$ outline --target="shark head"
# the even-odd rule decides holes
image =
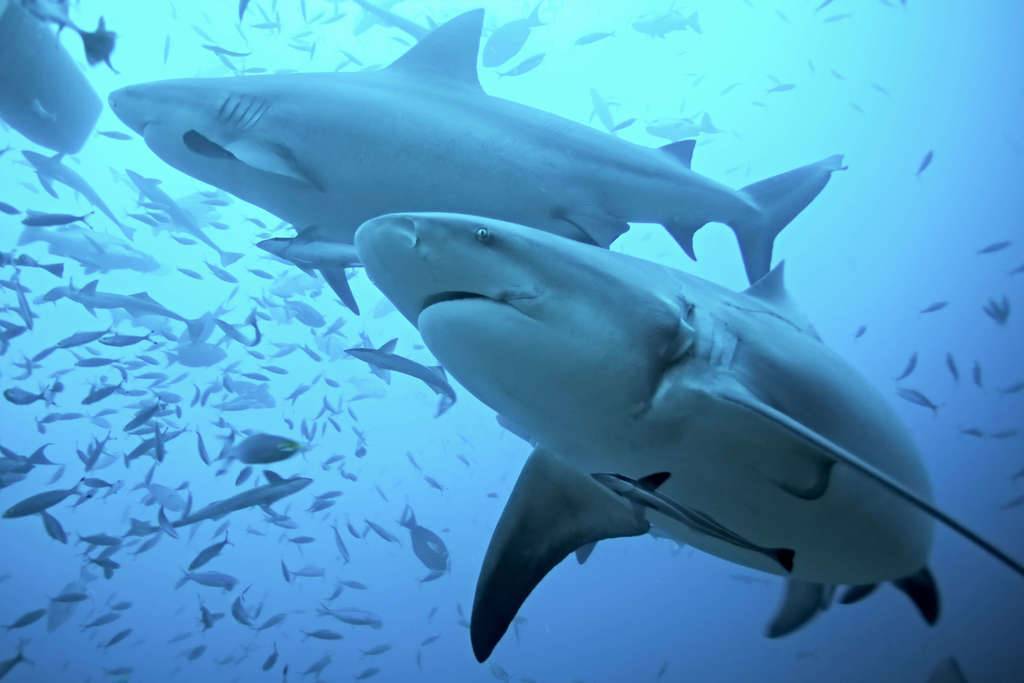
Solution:
[[[128,86],[110,93],[109,103],[112,110],[125,124],[143,137],[149,147],[167,163],[194,177],[236,193],[246,188],[263,193],[273,189],[290,190],[312,185],[320,189],[319,181],[299,163],[294,154],[275,134],[292,114],[274,106],[274,78],[261,79],[190,79],[168,80]]]
[[[405,317],[418,327],[429,349],[464,386],[505,417],[539,439],[547,438],[535,417],[544,414],[546,423],[558,423],[561,433],[595,429],[595,420],[628,420],[642,412],[650,402],[666,367],[692,344],[692,332],[685,321],[687,306],[683,299],[652,282],[649,266],[604,268],[609,252],[519,225],[465,215],[412,213],[385,215],[363,224],[356,233],[355,245],[371,279]]]

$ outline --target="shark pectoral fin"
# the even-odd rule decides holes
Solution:
[[[241,162],[259,171],[285,176],[309,185],[322,192],[325,190],[323,183],[309,171],[303,167],[290,150],[280,145],[271,144],[248,138],[241,138],[223,146],[227,151]]]
[[[552,214],[555,219],[562,220],[572,225],[581,231],[592,243],[607,249],[615,240],[630,228],[627,222],[611,216],[594,213],[572,213],[565,211],[557,211]]]
[[[320,272],[329,286],[336,293],[347,308],[357,315],[360,315],[360,310],[349,285],[347,276],[344,267],[330,268],[321,268]]]
[[[914,604],[925,621],[930,625],[934,625],[940,616],[941,606],[937,584],[929,569],[923,568],[914,574],[891,582],[894,586],[908,597]]]
[[[742,407],[789,432],[812,446],[831,459],[855,470],[960,535],[1020,575],[1024,577],[1024,565],[917,493],[841,446],[782,412],[743,392],[720,393],[720,398]]]
[[[832,592],[827,585],[790,579],[786,583],[785,591],[782,602],[765,631],[766,637],[774,639],[792,633],[805,625],[829,606]]]
[[[194,153],[207,158],[231,160],[237,158],[230,151],[193,129],[183,134],[182,141],[187,148]]]
[[[501,427],[523,440],[531,444],[535,444],[535,442],[528,433],[522,426],[504,415],[498,414],[495,419]]]
[[[571,467],[546,450],[538,448],[531,455],[524,467],[494,532],[484,560],[477,586],[471,620],[471,639],[475,657],[481,662],[487,659],[512,622],[521,605],[546,574],[574,550],[603,539],[641,535],[649,531],[649,523],[637,517],[630,505],[586,474]]]
[[[575,556],[579,565],[583,565],[589,558],[596,546],[597,542],[589,543],[575,550]]]

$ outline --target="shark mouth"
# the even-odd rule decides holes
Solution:
[[[536,299],[539,295],[535,293],[519,292],[502,292],[497,298],[474,292],[452,290],[440,292],[427,296],[423,301],[420,307],[420,315],[429,308],[436,305],[451,302],[473,300],[482,300],[519,309],[513,302]]]
[[[197,131],[193,129],[186,132],[182,137],[182,142],[188,149],[194,153],[207,158],[229,160],[237,160],[236,156],[224,147],[214,142]]]

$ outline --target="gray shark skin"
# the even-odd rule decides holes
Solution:
[[[628,228],[628,221],[664,224],[691,257],[693,234],[712,220],[729,224],[737,235],[748,276],[754,281],[769,271],[773,239],[824,187],[833,172],[842,168],[842,158],[836,155],[736,191],[695,173],[690,167],[694,141],[684,141],[658,149],[644,148],[583,125],[520,104],[487,95],[480,86],[476,67],[483,13],[480,9],[459,16],[433,31],[385,70],[359,73],[297,74],[164,81],[126,87],[109,95],[111,110],[169,165],[265,209],[296,226],[316,225],[335,242],[350,243],[357,226],[375,216],[402,211],[460,212],[512,221],[606,247]]]
[[[37,19],[22,7],[22,3],[0,0],[0,114],[0,118],[31,141],[61,153],[72,154],[80,150],[88,138],[102,108],[101,101],[48,25]]]
[[[253,488],[220,501],[215,502],[173,523],[173,527],[178,528],[209,519],[218,519],[229,514],[249,507],[260,506],[269,506],[282,499],[305,489],[314,480],[303,477],[293,477],[285,479],[271,471],[265,471],[267,483]]]
[[[786,294],[781,265],[746,291],[737,293],[679,271],[528,228],[489,219],[447,214],[401,214],[376,218],[358,229],[355,246],[370,278],[420,333],[429,349],[459,383],[537,443],[493,535],[478,584],[471,633],[476,658],[486,660],[516,612],[508,604],[526,596],[549,568],[575,549],[597,540],[644,532],[625,523],[621,509],[626,500],[601,486],[616,504],[596,492],[565,507],[550,482],[581,492],[593,490],[591,473],[615,473],[636,481],[654,472],[672,475],[657,490],[666,498],[702,512],[759,548],[788,548],[795,552],[790,578],[808,583],[860,585],[920,576],[927,563],[936,519],[1024,576],[1023,566],[934,505],[924,465],[908,432],[878,391],[823,343]],[[645,510],[651,524],[679,541],[748,567],[781,574],[784,569],[760,552],[696,532],[656,509]],[[531,492],[539,467],[548,483]]]

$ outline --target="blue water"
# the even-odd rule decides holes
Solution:
[[[204,265],[214,254],[124,217],[140,208],[124,168],[161,180],[164,191],[196,210],[206,186],[165,165],[133,133],[127,142],[95,135],[66,163],[87,179],[121,218],[138,229],[133,245],[158,261],[159,271],[86,274],[76,261],[48,256],[42,243],[17,248],[22,216],[0,215],[0,249],[66,265],[63,279],[125,294],[142,291],[190,319],[223,307],[220,317],[240,326],[254,306],[265,314],[259,360],[239,344],[225,344],[226,359],[197,370],[174,364],[172,340],[115,350],[94,344],[75,353],[119,356],[141,398],[117,395],[91,407],[79,401],[98,380],[120,381],[113,367],[83,369],[66,349],[53,353],[25,380],[16,364],[74,332],[111,326],[109,313],[91,314],[72,302],[33,303],[60,280],[36,269],[20,269],[37,320],[0,358],[1,385],[35,391],[59,377],[65,386],[53,406],[0,404],[0,445],[24,455],[49,442],[48,457],[65,467],[58,484],[49,465],[0,490],[0,510],[43,490],[73,486],[84,473],[75,451],[111,434],[95,476],[124,486],[72,508],[74,497],[50,510],[71,537],[65,546],[48,537],[37,517],[0,521],[0,623],[41,608],[87,571],[87,598],[64,625],[49,633],[45,620],[0,634],[0,661],[13,656],[21,639],[33,664],[19,664],[4,681],[244,681],[300,679],[312,663],[330,654],[322,681],[349,680],[373,667],[377,681],[654,681],[753,681],[925,681],[939,660],[954,656],[971,682],[1024,680],[1024,582],[962,539],[939,529],[930,563],[941,588],[944,615],[935,627],[927,627],[904,597],[888,586],[857,606],[835,606],[786,639],[767,640],[762,633],[781,596],[783,582],[668,541],[646,537],[602,543],[584,568],[569,560],[555,569],[525,603],[517,635],[508,634],[487,664],[475,663],[460,612],[468,617],[482,555],[529,447],[496,425],[492,412],[459,387],[456,406],[436,420],[434,394],[414,380],[397,376],[386,386],[343,349],[399,337],[399,353],[429,362],[416,331],[391,310],[361,272],[351,280],[363,317],[352,316],[327,287],[251,246],[264,234],[249,217],[276,228],[278,219],[239,200],[211,209],[208,232],[223,249],[246,254],[231,270],[237,286],[216,279]],[[1024,396],[998,390],[1024,378],[1021,317],[1024,252],[1019,164],[1024,149],[1023,6],[1010,2],[836,0],[816,14],[817,2],[788,0],[674,2],[698,13],[703,32],[681,31],[658,40],[633,31],[631,22],[674,3],[547,0],[526,47],[501,70],[543,51],[541,66],[516,78],[480,68],[486,91],[587,124],[591,117],[591,88],[614,103],[615,122],[638,118],[618,134],[641,145],[665,144],[644,130],[651,120],[709,113],[720,132],[699,137],[694,169],[733,188],[837,152],[849,165],[778,239],[775,254],[786,261],[790,289],[825,341],[879,387],[918,440],[938,501],[1017,557],[1024,555],[1021,508],[1000,509],[1024,492],[1022,437],[969,436],[1024,428]],[[102,14],[119,39],[111,70],[85,66],[78,39],[68,30],[61,39],[101,97],[124,85],[166,78],[229,75],[194,26],[225,47],[250,53],[245,66],[331,72],[349,49],[367,65],[385,65],[406,50],[404,33],[378,26],[354,37],[362,11],[354,3],[307,0],[307,17],[345,11],[339,23],[306,25],[296,0],[253,2],[240,35],[235,2],[89,2],[74,11],[85,27]],[[197,455],[196,431],[216,455],[230,426],[292,436],[312,447],[274,470],[315,479],[311,487],[274,507],[296,520],[294,531],[271,526],[257,508],[228,516],[231,545],[207,567],[239,578],[233,593],[176,582],[196,553],[214,541],[215,521],[187,529],[138,556],[123,548],[112,580],[85,560],[77,535],[125,533],[131,517],[155,523],[158,509],[138,486],[155,461],[145,456],[126,467],[121,457],[140,442],[121,428],[151,396],[151,386],[181,411],[160,418],[166,431],[189,430],[170,443],[152,481],[173,488],[186,482],[197,507],[236,492],[237,466],[221,477]],[[669,264],[734,288],[745,284],[735,242],[725,226],[711,225],[696,236],[697,263],[690,262],[660,227],[637,225],[614,248]],[[61,186],[59,200],[46,195],[18,152],[38,148],[10,129],[0,134],[0,200],[22,209],[85,214],[92,207]],[[191,404],[193,393],[273,363],[288,374],[266,373],[274,407],[231,412]],[[431,583],[397,520],[407,503],[423,525],[441,534],[451,553],[451,572]],[[383,620],[379,631],[315,616],[340,579],[363,582],[368,590],[346,588],[331,606],[369,609]],[[447,19],[481,2],[406,0],[391,9],[425,25]],[[282,625],[256,632],[231,618],[230,603],[247,586],[246,606],[288,615]],[[921,362],[904,386],[921,390],[941,406],[937,415],[897,398],[895,378],[914,351]],[[489,29],[530,13],[532,2],[497,0],[485,3]],[[284,311],[282,294],[315,306],[327,323],[312,329]],[[392,531],[402,544],[348,534],[346,521],[362,533],[367,518]],[[987,299],[1006,295],[1012,310],[1004,326],[981,312]],[[284,580],[280,564],[322,567],[326,577]],[[82,630],[119,600],[133,603],[112,625]],[[257,5],[280,12],[281,34],[251,28],[261,19]],[[327,512],[307,513],[315,493],[344,491]],[[0,318],[19,325],[14,291],[2,289]],[[325,401],[342,404],[338,430],[317,416]],[[303,631],[329,627],[345,635],[341,641],[304,640]],[[228,616],[202,633],[199,604]],[[330,524],[337,524],[352,555],[346,565],[335,548]],[[97,233],[120,236],[114,224],[98,213],[88,220]],[[288,46],[294,35],[309,29],[314,55]],[[597,31],[615,31],[607,40],[575,47],[576,38]],[[107,110],[96,129],[130,132]],[[40,425],[53,412],[82,412],[82,418]],[[337,454],[354,481],[321,464]],[[268,360],[287,344],[308,346],[320,361],[299,350]],[[944,367],[947,351],[960,362],[959,384]],[[281,658],[268,674],[260,666],[276,645]],[[174,384],[134,378],[146,372],[163,372]],[[115,328],[126,335],[147,332],[121,319]],[[109,649],[102,644],[127,627],[132,634]],[[1011,246],[984,256],[978,250],[1006,239]],[[949,307],[923,316],[919,310],[942,299]],[[983,368],[983,388],[969,377],[975,361]],[[313,440],[301,436],[302,422],[317,425]],[[300,384],[313,386],[295,401],[286,399]],[[384,643],[393,647],[379,656],[361,652]],[[184,654],[201,644],[208,649],[192,662]],[[266,269],[276,281],[260,280],[248,269]],[[919,163],[931,149],[934,161],[918,176]],[[770,93],[775,78],[794,89]],[[300,550],[288,537],[313,536]]]

